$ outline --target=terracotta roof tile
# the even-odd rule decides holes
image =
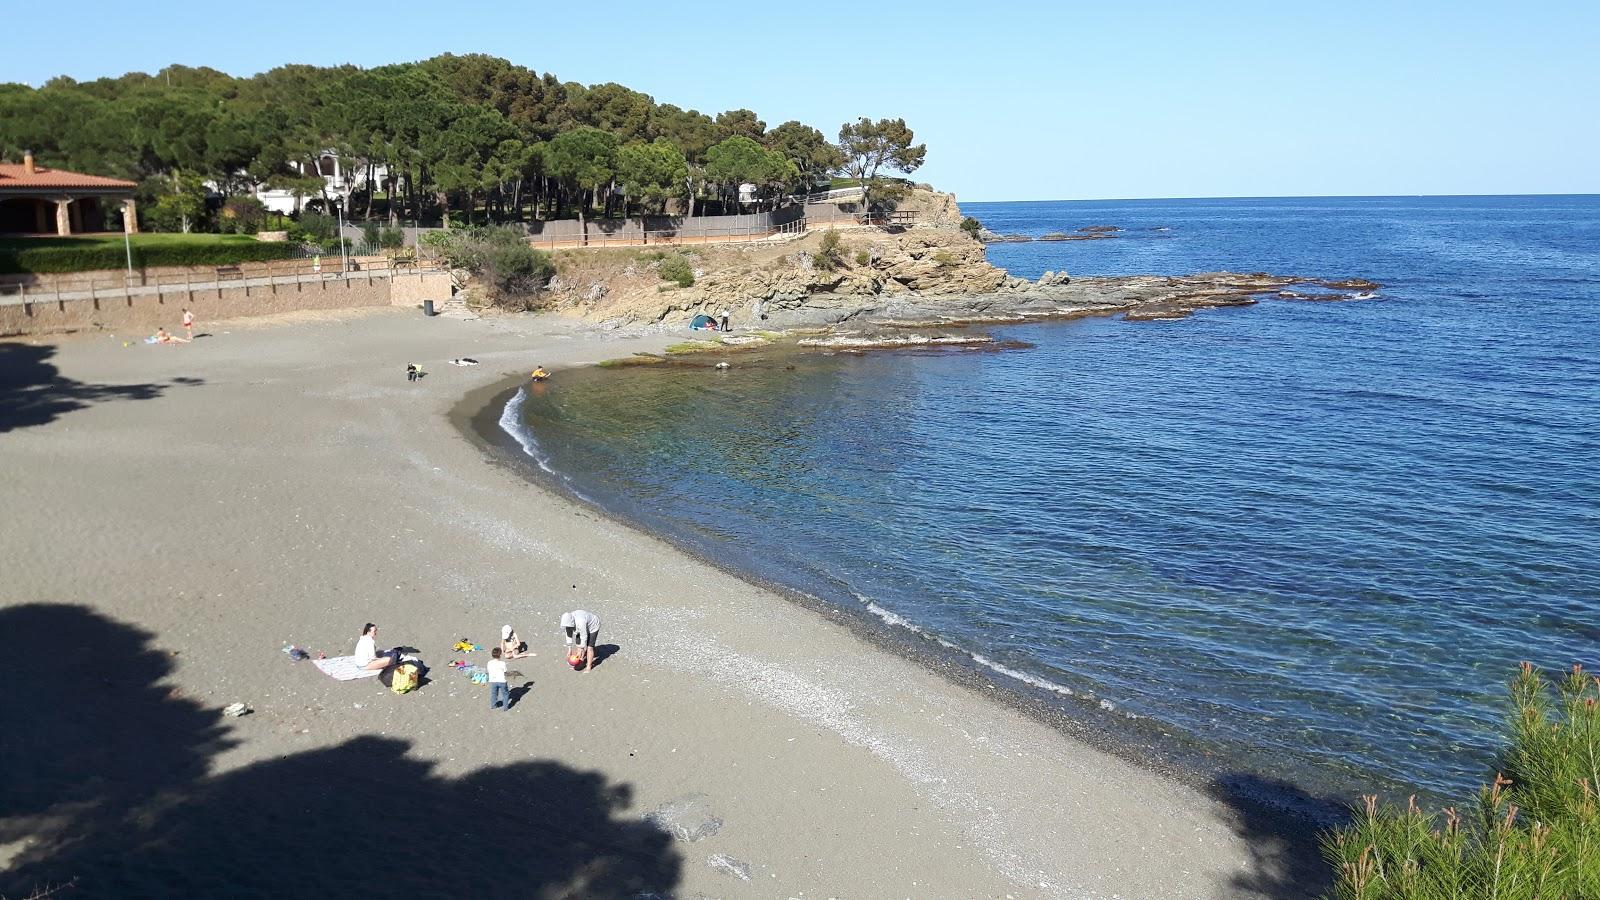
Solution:
[[[36,166],[34,174],[27,174],[23,165],[15,163],[0,163],[0,192],[9,192],[19,190],[67,190],[78,189],[130,191],[138,186],[133,182]]]

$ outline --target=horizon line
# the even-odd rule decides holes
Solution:
[[[1253,200],[1353,199],[1467,198],[1569,197],[1600,197],[1600,191],[1590,192],[1574,192],[1475,193],[1364,194],[1282,195],[1229,195],[1166,197],[1122,197],[1041,199],[957,200],[964,203],[1031,203],[1098,202]]]

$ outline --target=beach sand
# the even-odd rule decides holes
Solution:
[[[11,662],[0,702],[0,895],[76,880],[72,896],[269,896],[370,890],[424,897],[1168,897],[1299,896],[1302,877],[1280,871],[1285,847],[1245,812],[1081,741],[856,635],[851,628],[722,571],[536,484],[465,437],[450,415],[464,397],[538,365],[564,367],[664,347],[679,336],[607,333],[549,315],[463,321],[381,310],[201,324],[207,336],[183,347],[122,346],[131,334],[0,345],[0,627]],[[395,696],[374,679],[338,683],[279,652],[285,641],[332,656],[350,653],[363,622],[380,624],[379,644],[416,646],[433,671],[419,692]],[[490,644],[509,622],[539,655],[511,663],[515,708],[491,713],[486,690],[447,667],[457,638]],[[583,675],[564,667],[558,616],[579,606],[601,614],[604,662]],[[408,384],[406,362],[423,362],[429,375]],[[254,711],[237,719],[219,713],[236,700]],[[459,355],[483,361],[471,369],[444,364]]]

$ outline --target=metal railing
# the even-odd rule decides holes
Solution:
[[[760,225],[750,222],[735,226],[700,226],[687,233],[681,229],[637,230],[631,229],[608,233],[597,231],[591,232],[585,237],[573,234],[541,236],[535,235],[529,237],[529,243],[537,249],[567,249],[571,248],[711,244],[756,242],[803,234],[806,229],[805,218],[800,218],[778,226]]]
[[[321,266],[298,260],[294,266],[245,264],[215,267],[213,273],[160,274],[143,278],[135,276],[138,283],[129,283],[124,273],[91,273],[83,278],[58,281],[47,289],[25,284],[0,285],[0,305],[21,305],[85,300],[118,299],[175,294],[193,295],[243,288],[247,295],[254,288],[274,290],[281,286],[369,280],[438,269],[441,264],[431,259],[350,260],[349,270],[341,270],[341,260],[335,256],[331,261],[324,259]]]

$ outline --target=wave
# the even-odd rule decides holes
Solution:
[[[964,655],[980,666],[1038,689],[1061,696],[1092,700],[1097,699],[1090,694],[1077,691],[1072,688],[1029,673],[1012,668],[976,652],[971,651],[928,631],[861,595],[852,592],[853,596],[872,614],[891,626],[904,629],[932,641],[945,648]],[[1097,706],[1108,712],[1117,712],[1131,720],[1141,718],[1136,714],[1120,710],[1111,701],[1100,698]]]
[[[528,395],[527,389],[524,385],[508,400],[498,420],[499,427],[516,442],[525,455],[537,464],[543,472],[562,481],[568,491],[584,502],[595,504],[594,500],[579,490],[571,479],[551,466],[545,453],[540,447],[536,438],[524,421],[522,410]]]

